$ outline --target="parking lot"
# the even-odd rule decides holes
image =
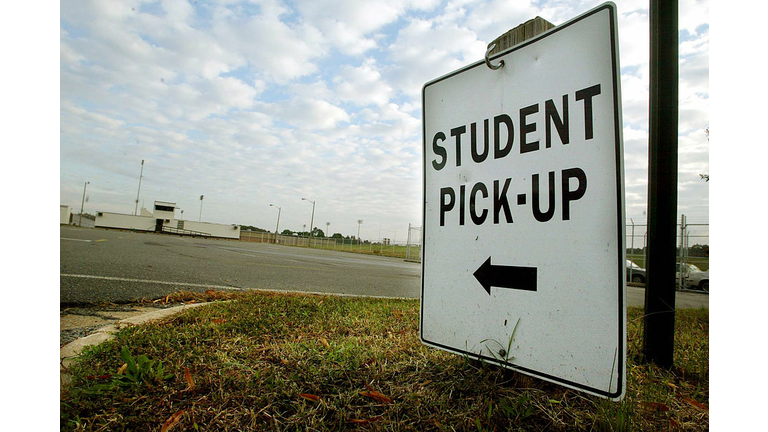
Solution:
[[[60,303],[135,301],[142,298],[156,298],[177,290],[202,291],[210,289],[227,289],[232,290],[259,289],[395,297],[418,298],[420,294],[420,265],[399,259],[267,244],[98,229],[84,229],[65,226],[61,228],[60,277]]]
[[[160,234],[60,226],[60,304],[137,301],[143,298],[157,298],[178,290],[202,292],[209,289],[243,290],[255,289],[412,298],[420,298],[420,265],[400,259],[344,252],[235,241],[174,236]],[[709,307],[709,296],[698,292],[677,292],[678,308]],[[627,286],[627,306],[643,306],[645,292],[643,286]]]

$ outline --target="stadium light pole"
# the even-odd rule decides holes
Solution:
[[[201,222],[202,208],[203,201],[204,197],[204,195],[201,195],[200,198],[200,209],[199,218],[199,222]]]
[[[276,227],[275,234],[275,244],[277,244],[277,238],[279,226],[279,222],[281,213],[281,207],[277,206],[273,204],[268,204],[272,207],[276,207],[278,210],[278,214]]]
[[[141,170],[138,188],[136,201],[135,202],[135,208],[134,215],[137,215],[138,205],[140,193],[141,183],[143,175],[144,160],[142,160],[141,163]]]
[[[91,182],[87,181],[89,182],[85,182],[84,187],[83,198],[82,198],[80,215],[79,224],[82,228],[82,217],[84,209],[84,205],[86,194],[87,185]]]
[[[357,234],[358,242],[359,246],[361,244],[360,237],[360,231],[361,225],[363,221],[362,219],[358,219],[357,221],[358,225],[358,232]]]
[[[311,247],[311,243],[313,227],[313,221],[315,209],[315,201],[310,200],[303,197],[301,199],[309,202],[312,203],[312,213],[309,234],[310,232],[309,241],[309,247]]]

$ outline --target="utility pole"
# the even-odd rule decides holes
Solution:
[[[140,191],[141,183],[143,175],[144,160],[142,160],[141,163],[141,170],[138,188],[137,197],[135,203],[135,207],[134,216],[137,215],[138,206]]]
[[[673,367],[675,308],[675,249],[677,201],[678,131],[678,0],[650,0],[650,80],[649,146],[648,227],[648,240],[647,273],[645,297],[643,352],[645,360],[664,368]]]

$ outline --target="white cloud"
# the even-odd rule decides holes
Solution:
[[[69,116],[77,119],[82,122],[88,123],[99,129],[108,130],[114,130],[119,128],[124,125],[124,122],[99,113],[91,112],[66,100],[65,102],[61,104],[61,110]]]
[[[389,55],[396,66],[393,66],[393,75],[398,88],[406,95],[412,98],[417,98],[424,83],[467,64],[481,59],[485,51],[485,44],[479,41],[476,34],[470,30],[454,24],[440,24],[435,21],[413,18],[398,32],[397,39],[389,47]]]
[[[634,74],[622,74],[621,79],[623,118],[625,124],[630,124],[637,128],[642,128],[647,130],[648,121],[649,97],[649,83],[647,73],[640,72],[639,76]]]
[[[286,121],[303,129],[311,130],[322,129],[331,129],[336,127],[343,123],[348,122],[350,118],[348,114],[345,110],[326,101],[318,99],[306,99],[297,97],[289,103],[285,104],[281,113],[281,117]]]
[[[206,194],[205,219],[225,223],[244,223],[269,228],[275,223],[270,201],[284,207],[280,226],[296,230],[309,221],[309,208],[301,195],[318,201],[316,221],[331,221],[331,231],[356,235],[358,217],[364,219],[362,235],[378,239],[380,225],[382,236],[404,238],[407,223],[420,224],[422,179],[421,90],[423,83],[483,58],[487,42],[537,14],[558,24],[602,2],[538,1],[335,1],[220,0],[210,3],[183,1],[80,1],[61,2],[60,70],[61,203],[79,203],[84,175],[91,183],[91,205],[107,210],[132,212],[140,159],[147,159],[141,199],[174,199],[188,214],[196,214],[200,194]],[[708,2],[684,0],[679,7],[684,38],[680,47],[680,141],[681,191],[681,208],[699,210],[708,205],[707,183],[697,184],[698,172],[708,172],[708,143],[702,131],[709,125],[709,67]],[[647,193],[648,45],[648,0],[619,1],[619,15],[628,216],[642,217]]]
[[[270,80],[283,83],[299,77],[313,74],[318,70],[317,65],[312,62],[326,54],[327,48],[324,44],[325,40],[321,33],[313,26],[304,24],[291,24],[281,21],[280,16],[286,11],[282,8],[257,15],[237,16],[230,12],[220,11],[213,16],[212,33],[227,50],[240,54],[254,70],[258,71]]]
[[[372,33],[395,21],[409,9],[421,9],[428,10],[435,6],[436,1],[375,0],[368,1],[346,0],[303,0],[298,2],[297,8],[305,19],[315,24],[325,37],[343,53],[355,56],[361,55],[378,46],[376,39]]]
[[[356,104],[362,106],[371,104],[382,105],[388,102],[393,93],[392,87],[383,80],[381,74],[376,68],[375,60],[371,59],[367,59],[361,66],[357,67],[347,65],[341,68],[340,73],[333,80],[336,86],[336,94],[340,99],[351,101]]]
[[[516,1],[500,1],[482,2],[476,1],[458,6],[454,17],[450,21],[463,24],[477,33],[479,38],[487,44],[516,26],[536,17],[542,14],[527,0],[518,0]],[[469,9],[466,14],[460,13],[465,8]]]
[[[695,33],[698,27],[709,24],[709,1],[701,0],[682,0],[679,2],[678,9],[679,29],[688,31],[690,33]]]

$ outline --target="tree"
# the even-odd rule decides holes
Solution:
[[[268,231],[254,226],[246,225],[241,225],[241,230],[247,231],[262,232],[266,232]]]
[[[342,234],[338,233],[334,233],[331,237],[332,238],[338,239],[342,239],[344,238]]]
[[[320,229],[316,227],[312,229],[312,236],[317,238],[321,238],[325,237],[325,233]]]
[[[284,229],[281,233],[281,235],[285,235],[290,236],[294,234],[294,232],[288,229]]]
[[[688,255],[692,257],[709,257],[709,245],[704,245],[696,244],[688,248]]]

